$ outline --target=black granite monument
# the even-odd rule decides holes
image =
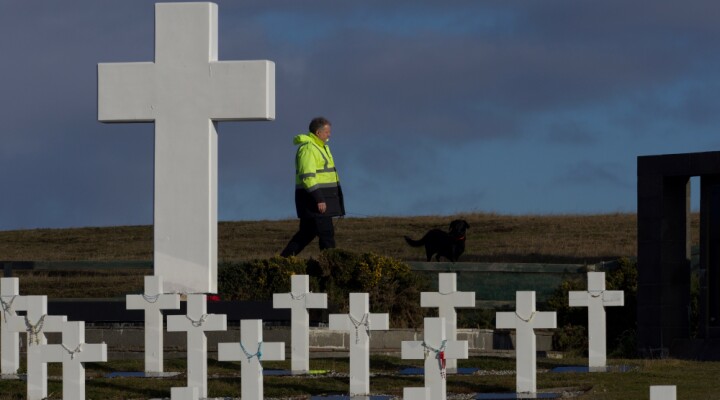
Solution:
[[[642,156],[637,158],[638,189],[637,194],[638,238],[638,349],[641,355],[652,357],[674,356],[701,359],[720,359],[720,152]],[[697,329],[692,325],[691,301],[690,192],[690,179],[699,175],[701,188],[700,231],[700,251],[698,313]]]

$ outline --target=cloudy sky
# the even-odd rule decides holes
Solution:
[[[294,219],[294,135],[305,131],[310,118],[322,114],[334,122],[331,144],[337,163],[350,217],[385,215],[444,215],[463,212],[523,214],[634,212],[636,207],[636,156],[720,150],[720,3],[715,0],[590,1],[322,0],[219,0],[219,60],[269,59],[276,63],[276,120],[271,122],[226,122],[219,125],[219,216],[221,220]],[[97,63],[154,60],[154,2],[141,0],[0,0],[0,229],[152,224],[153,124],[105,124],[97,122]]]

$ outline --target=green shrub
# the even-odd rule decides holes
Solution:
[[[295,257],[285,258],[277,256],[266,260],[256,260],[239,263],[227,263],[219,265],[218,278],[219,293],[224,300],[272,300],[273,293],[289,292],[290,286],[290,276],[297,274],[304,274],[306,270],[306,261]]]
[[[370,253],[356,254],[344,250],[332,249],[321,252],[317,265],[313,264],[307,273],[318,277],[320,289],[328,295],[328,312],[333,313],[347,313],[349,306],[349,293],[354,292],[369,293],[371,312],[389,313],[391,327],[416,327],[422,325],[423,312],[420,306],[420,292],[429,288],[429,283],[418,274],[412,272],[408,265],[395,259]]]
[[[273,257],[269,259],[237,263],[227,263],[220,265],[218,276],[220,296],[228,300],[272,300],[272,293],[281,293],[290,291],[290,276],[297,274],[306,274],[310,276],[310,291],[328,294],[328,309],[326,313],[347,313],[349,306],[349,293],[369,293],[371,312],[378,313],[389,313],[391,327],[413,327],[422,325],[423,312],[420,306],[420,292],[429,289],[429,283],[421,276],[411,271],[408,265],[395,259],[370,253],[358,254],[339,249],[330,249],[321,252],[317,260],[311,259]]]
[[[580,356],[587,356],[588,340],[588,333],[585,326],[579,325],[566,324],[558,327],[553,335],[553,348],[563,351],[570,354],[574,354]]]

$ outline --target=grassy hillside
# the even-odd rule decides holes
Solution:
[[[449,216],[348,218],[336,220],[336,240],[339,247],[358,252],[372,252],[407,260],[424,260],[424,251],[420,248],[411,248],[403,241],[403,234],[418,238],[431,228],[445,229],[453,218],[462,218],[468,221],[471,227],[468,232],[465,252],[460,261],[503,262],[530,262],[589,263],[621,257],[631,257],[636,255],[636,214],[516,216],[477,213]],[[152,226],[122,226],[118,227],[0,231],[0,261],[29,260],[33,261],[88,260],[152,260]],[[297,220],[221,222],[219,226],[219,260],[234,261],[268,257],[278,254],[297,228]],[[317,243],[313,242],[300,256],[307,257],[318,255]],[[693,243],[697,242],[698,216],[693,215]]]
[[[529,216],[511,216],[491,214],[466,214],[454,216],[348,218],[336,221],[336,240],[339,247],[358,253],[371,252],[408,261],[424,261],[424,249],[408,247],[403,238],[405,234],[417,239],[431,228],[445,229],[453,218],[464,218],[471,226],[467,235],[466,251],[459,261],[555,263],[592,263],[636,256],[636,216],[631,214]],[[44,229],[0,232],[0,261],[107,261],[152,260],[152,226],[124,226],[118,227],[63,229]],[[14,275],[21,278],[21,294],[30,295],[44,294],[57,298],[100,297],[121,297],[128,293],[142,292],[143,277],[148,271],[117,268],[112,270],[82,271],[15,271]],[[221,262],[268,258],[278,254],[297,228],[297,220],[224,222],[219,224],[219,258]],[[300,256],[304,258],[318,257],[316,240]],[[693,240],[697,242],[698,220],[695,214],[692,225]]]

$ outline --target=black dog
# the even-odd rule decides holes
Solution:
[[[456,262],[465,249],[466,231],[470,226],[465,220],[455,220],[450,223],[449,233],[438,229],[433,229],[429,231],[419,240],[414,240],[407,236],[404,237],[408,244],[414,247],[419,247],[424,245],[426,250],[427,261],[431,261],[433,255],[436,255],[436,262],[442,256],[446,258],[452,262]]]

